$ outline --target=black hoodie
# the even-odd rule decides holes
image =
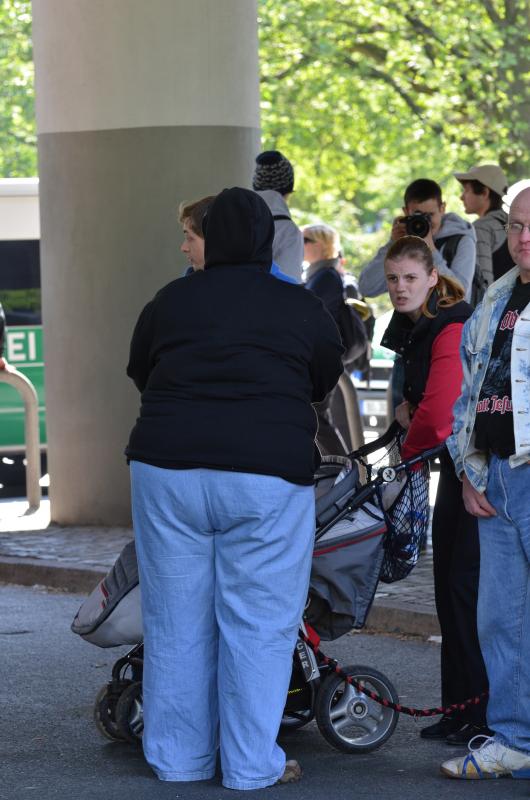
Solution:
[[[164,287],[142,311],[133,335],[127,372],[142,393],[141,413],[133,429],[126,452],[128,458],[167,468],[189,468],[198,467],[275,475],[295,483],[311,484],[319,459],[314,443],[317,419],[310,403],[322,400],[335,385],[342,371],[340,338],[336,326],[319,299],[301,287],[280,281],[270,275],[274,223],[266,203],[256,193],[235,187],[219,193],[204,220],[206,269],[176,280]]]
[[[203,219],[202,225],[205,242],[205,270],[217,265],[228,264],[256,265],[264,272],[269,272],[272,264],[272,247],[274,236],[274,220],[266,203],[255,192],[237,188],[223,190],[213,201]]]

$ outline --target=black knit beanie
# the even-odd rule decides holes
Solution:
[[[274,150],[263,152],[256,157],[256,166],[253,178],[252,184],[254,191],[270,190],[274,190],[283,195],[291,193],[294,188],[294,170],[289,160],[279,151]]]

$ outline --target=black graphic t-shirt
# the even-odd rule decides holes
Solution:
[[[502,314],[493,342],[490,361],[477,404],[475,427],[475,442],[478,449],[493,453],[501,458],[507,458],[515,452],[511,387],[511,347],[514,327],[520,313],[530,302],[530,283],[523,284],[518,277],[511,296]]]

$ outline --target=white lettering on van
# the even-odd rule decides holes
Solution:
[[[36,361],[36,337],[34,331],[29,331],[27,335],[28,337],[28,361]]]
[[[20,362],[26,360],[25,349],[25,339],[26,335],[25,331],[17,332],[10,331],[7,340],[7,360],[10,362]]]

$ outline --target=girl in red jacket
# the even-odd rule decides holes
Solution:
[[[464,290],[456,280],[440,275],[434,267],[432,253],[427,244],[419,237],[405,236],[391,246],[385,258],[385,275],[390,296],[395,311],[381,343],[402,356],[404,371],[404,400],[396,409],[396,419],[407,431],[402,451],[402,458],[408,458],[444,442],[452,431],[453,407],[461,389],[462,371],[459,349],[463,325],[472,312],[470,306],[463,301]],[[440,476],[432,523],[433,562],[436,606],[442,634],[441,670],[442,705],[447,706],[477,695],[487,689],[487,677],[478,641],[476,621],[480,557],[477,520],[465,511],[460,483],[448,452],[444,450],[440,459]],[[421,736],[427,739],[445,739],[451,744],[466,744],[476,734],[490,735],[485,723],[485,703],[443,717],[436,723],[422,729]]]

